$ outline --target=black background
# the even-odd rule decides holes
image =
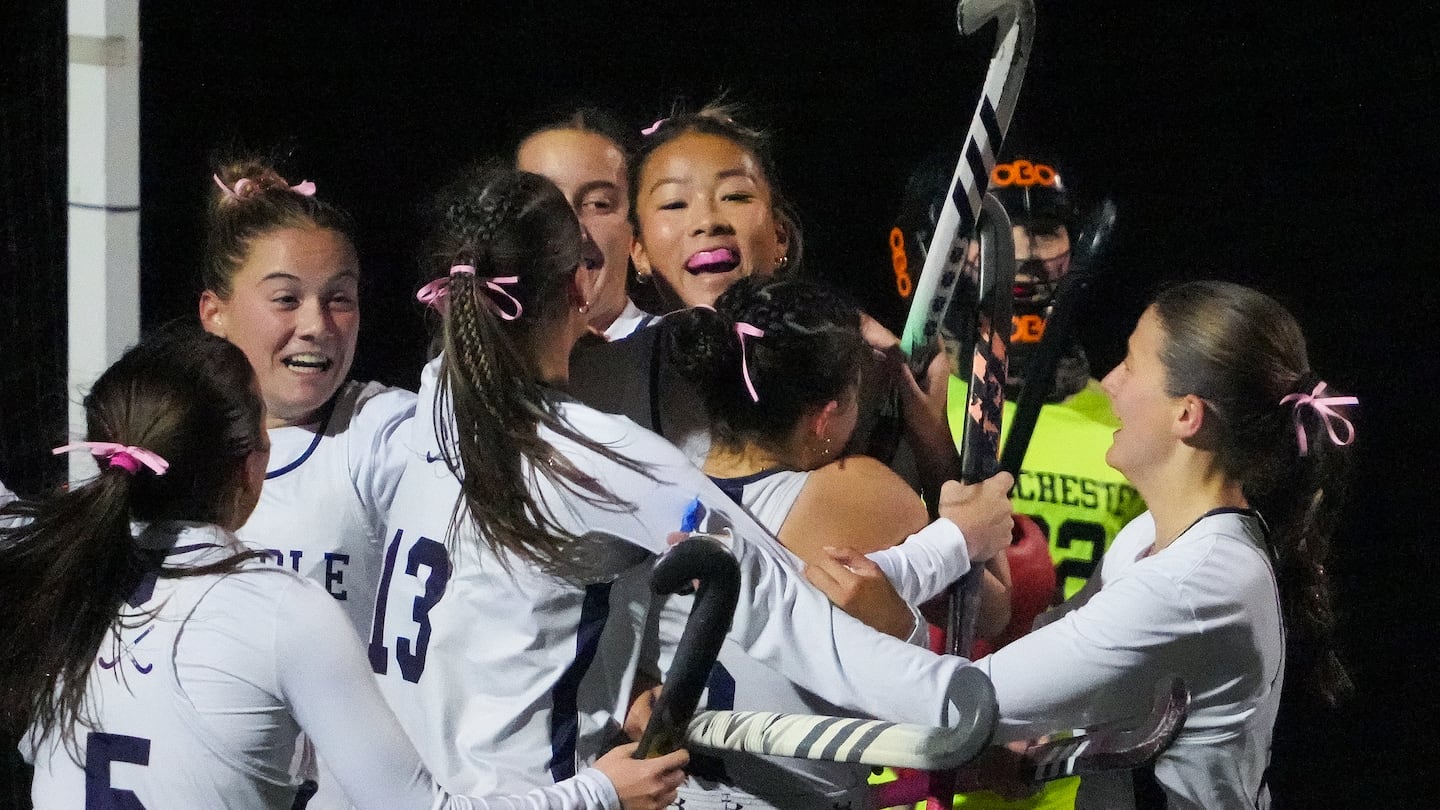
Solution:
[[[1430,326],[1436,303],[1436,117],[1431,110],[1440,76],[1440,15],[1417,4],[1090,2],[1038,0],[1038,36],[1008,140],[1057,155],[1068,183],[1089,199],[1111,194],[1120,206],[1120,231],[1082,333],[1099,373],[1114,363],[1148,293],[1162,280],[1211,276],[1252,284],[1282,299],[1307,328],[1314,367],[1334,386],[1361,396],[1359,474],[1334,561],[1345,649],[1360,693],[1336,712],[1290,699],[1277,732],[1273,786],[1278,807],[1430,807],[1440,799],[1420,760],[1440,753],[1440,716],[1428,678],[1435,670],[1436,533],[1433,393],[1440,378]],[[892,325],[904,317],[894,294],[886,237],[910,169],[932,151],[959,148],[993,42],[990,30],[963,40],[955,30],[953,3],[915,0],[862,5],[825,2],[474,3],[467,5],[214,2],[142,5],[142,294],[146,325],[193,313],[203,204],[212,156],[233,147],[283,151],[295,182],[305,177],[358,217],[367,285],[357,376],[414,385],[424,340],[413,292],[420,203],[459,164],[505,150],[542,109],[584,100],[612,107],[638,126],[666,113],[677,97],[695,106],[726,89],[777,134],[780,182],[801,210],[810,269],[850,290]]]

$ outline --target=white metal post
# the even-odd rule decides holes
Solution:
[[[71,401],[69,423],[72,436],[84,435],[84,415],[78,400],[92,383],[139,336],[139,0],[68,0],[68,394]],[[88,454],[70,454],[70,480],[92,476],[96,468]]]

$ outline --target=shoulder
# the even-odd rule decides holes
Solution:
[[[810,486],[817,490],[838,497],[855,497],[867,501],[893,504],[913,502],[920,505],[919,497],[902,478],[889,467],[873,457],[862,455],[853,455],[838,459],[812,472]]]
[[[387,386],[377,382],[367,382],[349,381],[339,393],[335,411],[331,419],[330,428],[346,429],[361,426],[376,426],[392,423],[407,418],[415,413],[416,403],[416,394],[402,388]]]
[[[1173,552],[1172,563],[1178,575],[1188,579],[1216,576],[1230,581],[1235,587],[1256,580],[1263,584],[1271,581],[1271,564],[1266,550],[1263,527],[1257,517],[1247,513],[1227,512],[1204,517],[1179,537],[1165,552]]]
[[[827,538],[826,544],[834,545],[838,536],[845,543],[865,552],[892,546],[926,525],[928,516],[922,501],[903,479],[882,463],[868,456],[851,456],[830,463],[812,473],[782,531],[782,539],[810,537]]]

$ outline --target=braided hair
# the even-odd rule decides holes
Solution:
[[[1291,651],[1290,664],[1331,704],[1352,688],[1335,650],[1334,619],[1329,579],[1324,568],[1334,527],[1344,502],[1350,462],[1348,448],[1312,438],[1302,452],[1295,425],[1296,411],[1281,402],[1287,395],[1310,391],[1319,379],[1310,368],[1304,336],[1293,316],[1280,303],[1254,290],[1227,282],[1205,281],[1178,285],[1162,291],[1153,304],[1165,335],[1160,352],[1170,396],[1198,395],[1212,419],[1206,420],[1195,440],[1213,451],[1226,477],[1239,483],[1248,502],[1266,517]],[[1322,429],[1302,413],[1300,425],[1313,436]]]
[[[557,392],[543,381],[535,354],[569,312],[573,278],[581,260],[581,232],[576,217],[560,191],[546,178],[493,162],[473,168],[440,195],[436,208],[439,222],[431,253],[436,276],[459,264],[474,267],[474,275],[452,274],[443,318],[441,384],[435,412],[442,457],[461,482],[462,493],[448,536],[453,540],[462,521],[471,521],[478,534],[507,566],[517,558],[562,577],[583,578],[588,568],[576,537],[561,526],[535,496],[532,484],[536,474],[589,502],[619,509],[627,508],[601,482],[583,472],[539,434],[540,427],[642,473],[644,465],[621,456],[581,434],[558,414]],[[521,307],[519,316],[509,321],[496,313],[496,294],[486,280],[514,277],[502,293]]]
[[[761,279],[753,276],[739,280],[720,296],[713,311],[699,306],[667,316],[668,357],[673,366],[699,389],[709,416],[713,443],[733,450],[752,443],[767,449],[778,449],[807,412],[841,398],[856,383],[870,352],[860,333],[860,310],[826,287],[799,279]],[[764,331],[763,337],[740,340],[735,324],[743,322]],[[759,398],[750,397],[746,373]]]

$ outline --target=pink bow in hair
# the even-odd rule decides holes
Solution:
[[[118,467],[133,475],[137,473],[142,465],[149,468],[157,475],[163,475],[168,469],[169,463],[157,454],[141,447],[109,442],[97,442],[81,441],[54,448],[51,453],[56,455],[79,450],[89,450],[94,457],[106,459],[111,467]]]
[[[1301,416],[1301,409],[1307,405],[1318,414],[1332,443],[1337,446],[1346,446],[1354,440],[1356,433],[1353,423],[1331,407],[1341,405],[1358,405],[1358,398],[1354,396],[1323,396],[1327,384],[1321,380],[1310,393],[1293,393],[1282,398],[1280,404],[1294,403],[1292,417],[1296,432],[1298,446],[1301,456],[1308,455],[1308,440]],[[1336,430],[1337,425],[1344,431],[1344,439],[1339,435]]]

